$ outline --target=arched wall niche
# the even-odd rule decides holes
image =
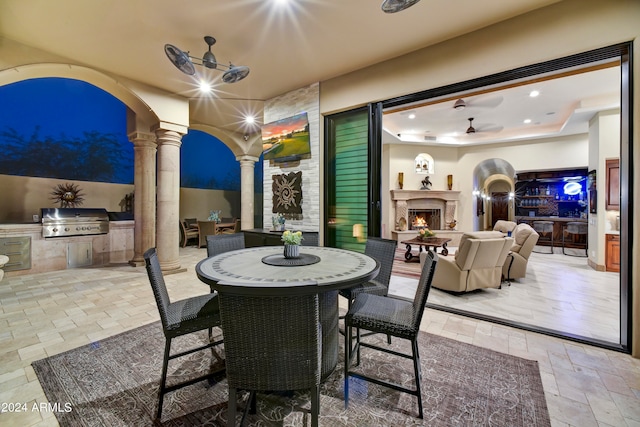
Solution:
[[[414,160],[414,169],[417,174],[430,174],[434,173],[435,167],[435,163],[433,157],[427,153],[419,153]]]

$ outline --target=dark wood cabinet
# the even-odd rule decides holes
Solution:
[[[605,163],[606,189],[605,187],[605,209],[610,210],[620,210],[620,190],[619,167],[619,159],[607,159]]]
[[[249,230],[243,230],[245,239],[245,247],[274,246],[283,245],[283,242],[281,241],[282,231],[272,231],[265,229],[251,229]]]
[[[611,234],[606,234],[605,266],[607,271],[612,272],[620,272],[620,240],[619,235]]]

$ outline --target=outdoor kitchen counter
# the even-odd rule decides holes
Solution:
[[[68,268],[67,258],[69,250],[76,248],[80,245],[84,248],[91,248],[91,266],[126,263],[133,258],[134,252],[133,236],[134,232],[134,221],[110,221],[110,229],[108,234],[82,236],[60,237],[46,238],[42,237],[42,223],[6,223],[0,224],[0,239],[19,237],[28,239],[31,263],[30,268],[11,271],[5,269],[5,278],[21,275],[63,270]]]

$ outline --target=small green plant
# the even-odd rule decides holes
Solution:
[[[286,230],[282,235],[281,239],[284,243],[286,245],[300,245],[302,240],[303,240],[302,232],[300,231],[293,232],[288,230]]]

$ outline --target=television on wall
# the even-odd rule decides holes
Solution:
[[[262,137],[264,160],[271,160],[275,162],[287,162],[294,161],[310,157],[311,151],[308,116],[306,112],[263,125],[262,130]]]

